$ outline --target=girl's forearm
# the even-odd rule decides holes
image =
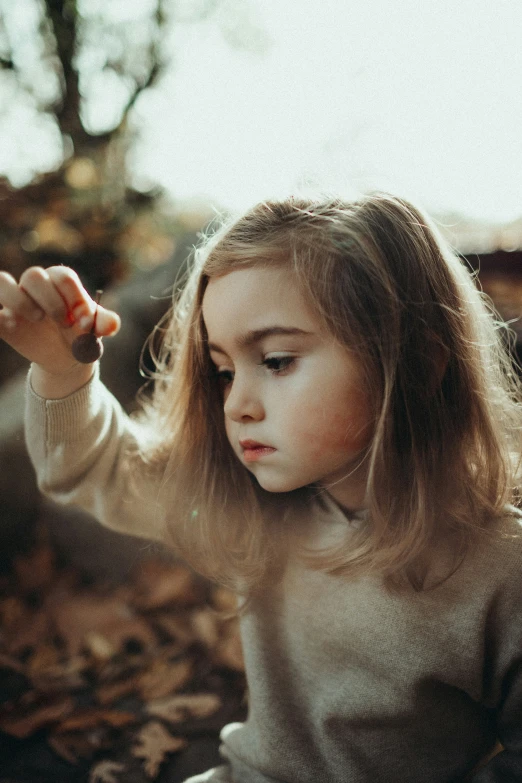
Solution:
[[[96,364],[84,364],[78,363],[72,366],[70,370],[66,373],[60,374],[53,374],[48,372],[38,365],[33,363],[31,371],[31,386],[34,392],[39,396],[45,399],[61,399],[66,397],[78,390],[88,382],[93,375]]]

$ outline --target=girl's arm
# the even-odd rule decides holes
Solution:
[[[483,764],[470,776],[465,778],[465,783],[506,783],[506,781],[515,781],[522,780],[522,666],[520,661],[515,667],[512,681],[509,685],[509,691],[497,723],[500,736],[503,744],[499,746],[499,750],[487,763]]]
[[[498,704],[495,712],[497,735],[502,749],[465,779],[467,783],[505,783],[511,781],[522,780],[522,557],[521,553],[522,547],[521,539],[504,542],[519,554],[504,570],[502,591],[492,612],[488,632],[489,642],[485,670],[485,687],[488,700]],[[522,523],[521,521],[519,535],[522,536]]]
[[[61,266],[47,268],[33,267],[25,271],[19,282],[6,272],[0,272],[0,337],[32,363],[27,391],[26,440],[41,491],[60,502],[78,504],[111,527],[147,537],[161,538],[154,501],[155,481],[143,471],[133,469],[139,466],[140,433],[97,377],[97,363],[83,364],[74,359],[71,348],[74,339],[94,328],[96,336],[110,336],[118,330],[120,321],[116,313],[95,304],[72,269]]]
[[[65,398],[47,400],[36,394],[32,386],[34,365],[28,377],[25,424],[25,435],[29,454],[35,468],[38,485],[42,492],[59,503],[77,505],[92,514],[106,526],[127,533],[157,540],[164,540],[160,505],[155,501],[160,482],[158,476],[148,471],[138,455],[146,434],[123,410],[98,377],[98,367],[94,366],[94,374],[84,386]]]
[[[55,266],[47,269],[32,267],[24,271],[18,283],[8,272],[0,272],[0,337],[19,353],[34,364],[33,387],[38,394],[48,399],[65,397],[84,385],[92,375],[94,364],[82,364],[74,358],[71,347],[77,337],[95,328],[96,337],[108,336],[117,333],[121,322],[117,314],[97,305],[88,294],[74,270],[61,266]]]

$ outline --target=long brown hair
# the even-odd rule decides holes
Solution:
[[[226,439],[219,387],[213,375],[201,311],[203,296],[209,279],[249,266],[283,265],[292,270],[300,290],[334,338],[358,353],[373,407],[375,434],[366,456],[368,467],[368,521],[346,544],[318,554],[301,550],[301,556],[311,567],[346,576],[377,572],[397,585],[406,579],[419,589],[423,583],[423,564],[437,540],[451,540],[456,564],[472,544],[493,531],[506,503],[512,501],[521,448],[522,419],[520,385],[506,346],[508,331],[498,322],[463,261],[450,249],[428,217],[407,201],[386,193],[374,193],[352,202],[336,198],[296,198],[260,203],[241,217],[225,220],[196,248],[189,278],[163,329],[153,397],[142,413],[141,423],[156,434],[142,455],[153,470],[162,470],[169,542],[197,571],[251,596],[284,562],[285,545],[290,541],[292,509],[313,505],[319,491],[315,486],[276,496],[264,491],[237,459]]]

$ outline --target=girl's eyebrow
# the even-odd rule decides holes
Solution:
[[[237,345],[241,348],[249,347],[258,342],[268,337],[279,335],[285,335],[308,336],[312,333],[296,327],[272,326],[254,330],[251,330],[240,336],[237,340]],[[215,343],[209,342],[208,345],[209,350],[221,353],[226,355],[225,351]]]

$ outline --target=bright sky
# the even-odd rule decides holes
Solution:
[[[206,23],[177,25],[169,43],[174,63],[156,89],[142,95],[134,110],[133,123],[141,135],[130,161],[137,185],[162,184],[176,200],[205,199],[218,206],[242,208],[266,196],[292,192],[308,184],[353,195],[371,188],[385,188],[414,199],[432,212],[456,211],[471,217],[508,221],[522,216],[522,0],[308,0],[225,0],[220,14]],[[260,29],[264,35],[254,52],[232,47],[229,41],[237,32],[248,38],[250,29]],[[6,171],[17,159],[11,139],[0,153],[0,171]],[[136,0],[107,0],[102,6],[128,10]],[[25,128],[29,139],[44,139],[43,129]],[[49,141],[39,149],[48,160],[54,156]],[[100,5],[100,0],[83,1],[86,8]],[[189,9],[197,0],[178,0]]]
[[[508,220],[522,216],[522,2],[518,0],[321,0],[253,0],[251,16],[268,35],[272,43],[263,55],[231,50],[215,23],[177,29],[176,67],[154,94],[144,95],[136,111],[144,133],[135,158],[135,170],[146,179],[161,182],[178,197],[207,196],[227,206],[242,207],[271,192],[292,192],[297,183],[308,182],[349,193],[376,187],[399,191],[433,210],[455,210],[474,217]]]

